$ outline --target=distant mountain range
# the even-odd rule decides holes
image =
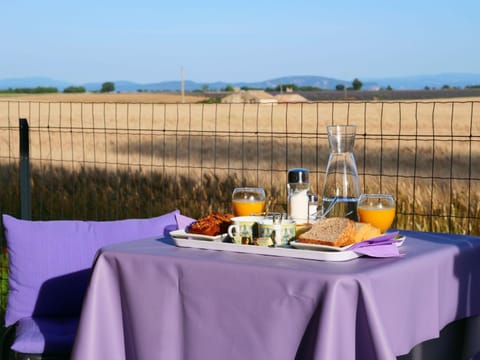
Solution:
[[[396,90],[414,90],[428,87],[432,89],[439,89],[445,86],[463,88],[467,86],[480,85],[480,74],[462,73],[447,73],[441,74],[398,77],[374,78],[358,78],[363,84],[362,90],[375,90],[390,87]],[[279,85],[294,84],[300,87],[310,86],[325,89],[334,89],[338,85],[350,86],[352,81],[319,76],[307,76],[288,76],[257,82],[223,82],[201,83],[188,80],[184,82],[185,91],[191,91],[204,89],[213,90],[220,90],[229,85],[236,87],[246,87],[263,89],[268,88],[274,88]],[[31,88],[42,86],[49,87],[55,87],[60,91],[70,86],[83,86],[88,91],[96,91],[100,90],[103,82],[96,82],[80,84],[40,77],[30,77],[26,78],[14,78],[0,79],[0,89]],[[105,80],[115,83],[115,91],[122,92],[155,91],[181,91],[181,81],[167,81],[151,83],[142,83],[120,80]]]

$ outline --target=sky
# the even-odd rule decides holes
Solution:
[[[182,67],[185,79],[200,82],[252,82],[293,75],[316,75],[345,80],[445,73],[480,73],[480,20],[480,0],[404,0],[400,1],[378,0],[259,0],[229,1],[93,0],[72,1],[58,0],[0,0],[0,22],[2,29],[0,44],[0,79],[38,76],[80,84],[95,82],[127,80],[143,83],[180,80]]]

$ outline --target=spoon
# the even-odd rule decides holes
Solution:
[[[320,217],[321,218],[325,218],[328,213],[330,212],[337,201],[338,198],[336,196],[331,203],[329,205],[325,211]],[[341,217],[347,217],[353,213],[353,211],[350,211],[346,213]],[[315,215],[319,212],[316,212],[311,215]]]
[[[321,218],[325,218],[328,213],[330,212],[337,201],[338,198],[336,197],[334,197],[332,201],[322,214],[320,217]]]

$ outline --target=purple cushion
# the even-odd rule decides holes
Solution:
[[[177,210],[158,217],[146,219],[132,219],[112,221],[80,221],[74,220],[30,221],[17,219],[8,215],[3,215],[3,222],[8,249],[9,261],[9,290],[5,321],[7,327],[22,318],[31,317],[74,317],[80,314],[83,297],[87,284],[90,269],[96,253],[99,248],[110,244],[143,238],[164,235],[177,228],[175,216],[181,212]]]
[[[17,352],[28,354],[40,354],[44,353],[53,354],[69,354],[72,350],[74,340],[78,326],[79,319],[77,317],[73,318],[23,318],[19,320],[16,326],[16,337],[11,348]]]

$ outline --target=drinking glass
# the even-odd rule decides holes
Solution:
[[[240,188],[235,188],[232,194],[232,204],[233,212],[235,216],[248,216],[257,213],[261,213],[265,211],[266,203],[266,199],[265,190],[260,187],[244,187]]]
[[[392,224],[395,217],[396,204],[392,195],[388,194],[363,194],[359,197],[357,209],[359,221],[371,224],[373,226],[379,229],[382,233],[389,229]]]

